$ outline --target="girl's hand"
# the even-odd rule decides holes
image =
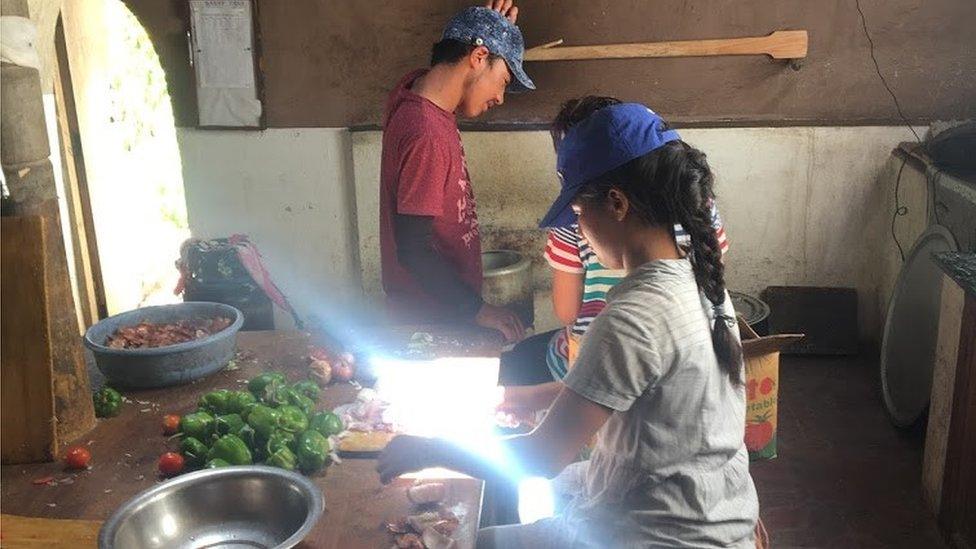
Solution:
[[[512,428],[525,424],[531,426],[535,424],[536,413],[539,408],[535,402],[534,392],[531,387],[510,386],[512,387],[502,387],[501,401],[496,407],[496,420],[501,426]]]
[[[435,455],[433,440],[428,438],[405,435],[400,435],[393,438],[379,457],[377,468],[382,483],[386,484],[403,474],[418,471],[436,465],[434,461]]]

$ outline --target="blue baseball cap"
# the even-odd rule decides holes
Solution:
[[[523,69],[524,40],[520,29],[497,11],[484,7],[469,7],[456,14],[445,28],[441,39],[450,39],[476,46],[485,46],[491,54],[504,58],[513,78],[507,90],[514,93],[536,89],[535,85]]]
[[[645,105],[635,103],[622,103],[600,109],[578,124],[568,130],[558,146],[557,155],[557,171],[561,185],[561,192],[538,226],[542,228],[567,227],[576,223],[576,216],[571,207],[571,203],[586,182],[659,148],[668,142],[681,139],[676,130],[668,130],[665,121]]]

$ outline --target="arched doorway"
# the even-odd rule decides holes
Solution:
[[[74,276],[79,290],[78,299],[82,313],[93,305],[102,317],[142,306],[178,301],[172,291],[179,275],[173,265],[178,256],[180,243],[189,237],[180,158],[176,138],[172,109],[164,72],[151,40],[143,27],[122,0],[99,0],[73,4],[59,21],[55,38],[59,68],[56,85],[59,124],[65,168],[65,195],[71,223]]]

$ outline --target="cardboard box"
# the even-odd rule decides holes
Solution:
[[[780,334],[763,337],[758,336],[740,316],[738,320],[745,362],[747,399],[745,440],[751,461],[771,459],[777,456],[777,437],[778,417],[777,413],[779,381],[779,356],[781,351],[803,338],[804,334]]]

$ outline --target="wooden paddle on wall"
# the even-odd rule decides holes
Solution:
[[[768,55],[774,59],[797,59],[806,57],[808,49],[808,34],[804,29],[793,31],[776,31],[767,36],[724,39],[695,40],[577,46],[560,46],[563,41],[559,40],[526,50],[524,58],[527,61],[550,61],[598,59],[711,56],[734,55]]]

